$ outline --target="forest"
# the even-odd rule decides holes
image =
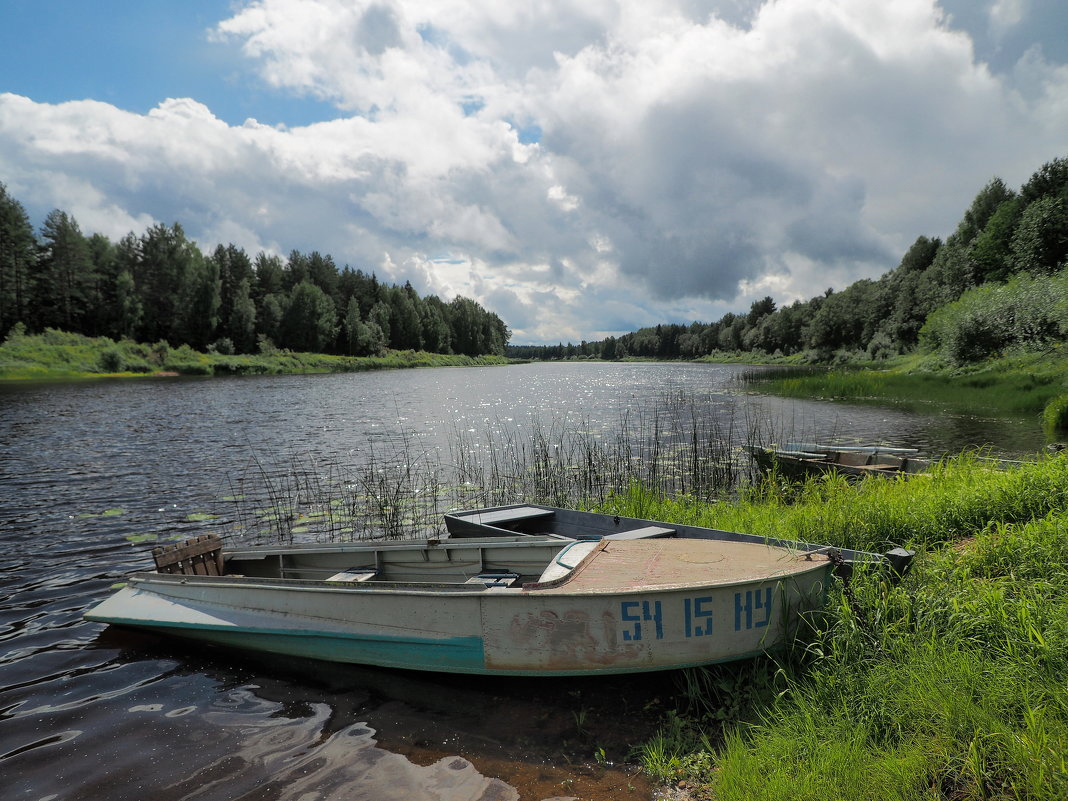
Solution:
[[[963,365],[1016,348],[1035,350],[1064,340],[1068,332],[1068,159],[1060,158],[1046,163],[1016,192],[995,177],[980,190],[953,233],[944,240],[921,235],[905,253],[899,265],[876,280],[863,279],[838,292],[829,289],[812,298],[779,307],[771,296],[754,302],[747,314],[728,314],[713,323],[663,324],[595,342],[548,346],[511,346],[508,356],[532,359],[598,358],[616,360],[631,357],[682,359],[748,354],[797,357],[800,361],[823,363],[878,359],[919,349],[939,354],[949,365]]]
[[[57,329],[93,337],[155,342],[224,354],[245,354],[282,350],[375,357],[390,349],[473,356],[504,353],[511,332],[498,316],[462,295],[447,303],[433,295],[420,297],[410,284],[388,285],[359,269],[339,268],[329,254],[291,252],[287,259],[260,251],[253,259],[240,247],[219,244],[208,256],[186,236],[180,224],[156,224],[139,236],[131,232],[116,243],[100,233],[84,235],[72,215],[57,209],[48,214],[36,235],[22,204],[0,182],[0,341],[18,324],[29,333]]]

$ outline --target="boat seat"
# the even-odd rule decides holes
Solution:
[[[483,572],[467,580],[465,584],[482,584],[486,587],[509,587],[519,579],[519,574],[512,572]]]
[[[836,454],[836,458],[832,458],[828,461],[836,461],[841,465],[853,467],[861,467],[866,466],[871,463],[873,454],[862,452],[842,452]]]
[[[628,540],[652,538],[671,537],[676,535],[675,529],[657,526],[648,526],[641,528],[619,532],[605,536],[604,539],[611,540]]]
[[[336,582],[351,583],[364,582],[375,578],[378,574],[378,570],[362,567],[353,567],[335,574],[326,579],[327,582]]]
[[[224,574],[222,551],[222,540],[217,534],[209,534],[188,539],[183,542],[154,548],[152,554],[158,573],[174,574],[219,576]]]
[[[504,524],[536,519],[553,517],[555,513],[551,510],[528,506],[518,506],[502,509],[457,515],[466,520],[484,525],[498,526]]]

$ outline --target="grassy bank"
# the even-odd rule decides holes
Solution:
[[[959,412],[1021,414],[1040,413],[1051,399],[1068,392],[1068,366],[1063,352],[1059,350],[1047,353],[1031,353],[988,360],[968,368],[948,368],[918,356],[902,357],[890,363],[857,363],[833,369],[806,368],[795,371],[776,371],[756,373],[748,379],[752,388],[788,397],[837,399],[859,402],[888,402],[905,406],[947,409]]]
[[[382,357],[357,357],[278,351],[253,355],[233,355],[197,352],[186,346],[172,348],[164,342],[149,344],[90,337],[49,329],[40,335],[11,334],[0,347],[0,380],[35,379],[39,380],[166,375],[262,375],[300,373],[356,372],[369,370],[426,367],[489,365],[509,363],[504,357],[448,355],[411,351],[390,351]]]
[[[794,488],[773,480],[746,494],[737,504],[700,504],[685,500],[661,500],[636,490],[614,500],[605,510],[623,514],[880,550],[898,543],[921,551],[913,572],[895,588],[875,576],[861,576],[852,581],[853,600],[837,585],[828,614],[813,619],[805,643],[776,662],[765,660],[688,672],[681,694],[690,700],[640,752],[645,768],[664,781],[684,781],[693,797],[723,799],[1060,799],[1068,796],[1068,468],[1068,458],[1058,457],[1006,471],[991,470],[966,456],[939,467],[929,478],[852,483],[825,477]]]

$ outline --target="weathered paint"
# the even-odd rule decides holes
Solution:
[[[222,645],[335,661],[424,670],[509,675],[584,675],[659,670],[739,659],[779,646],[796,611],[822,605],[831,563],[782,556],[784,566],[767,565],[785,575],[724,582],[707,544],[612,543],[585,558],[569,577],[544,584],[491,588],[481,585],[387,582],[338,583],[322,580],[234,576],[215,577],[138,574],[126,587],[87,613],[89,619],[180,635]],[[425,562],[413,558],[411,547],[390,551],[405,562],[405,576],[439,559],[472,567],[491,562],[489,547],[470,543],[465,548],[431,549]],[[351,558],[336,549],[319,553],[305,550],[299,569],[326,575]],[[753,564],[774,556],[764,545]],[[735,544],[721,554],[744,554]],[[507,555],[515,546],[492,549]]]

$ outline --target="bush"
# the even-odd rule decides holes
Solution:
[[[1068,432],[1068,395],[1061,395],[1050,401],[1045,408],[1043,415],[1044,427],[1046,432],[1051,435]]]
[[[124,357],[120,350],[116,346],[105,350],[99,355],[99,362],[100,368],[105,372],[113,373],[122,372],[124,368]]]
[[[1027,351],[1041,351],[1059,342],[1068,331],[1068,270],[1055,275],[1038,277],[1022,274],[1003,285],[991,283],[966,291],[958,300],[932,312],[920,332],[920,344],[925,351],[937,353],[956,366],[977,362],[1010,348]]]
[[[227,337],[223,337],[208,346],[207,352],[212,354],[231,355],[235,354],[235,348],[232,340]]]

